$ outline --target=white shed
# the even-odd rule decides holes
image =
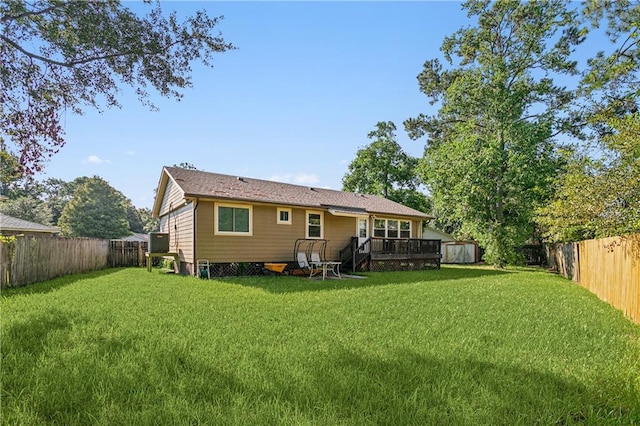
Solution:
[[[451,242],[443,242],[441,246],[442,258],[442,263],[468,264],[479,262],[479,253],[477,244],[475,242],[461,241],[453,241]]]

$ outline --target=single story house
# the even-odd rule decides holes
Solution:
[[[17,235],[40,236],[55,236],[61,232],[60,228],[52,226],[44,225],[37,223],[17,218],[0,213],[0,235]]]
[[[348,192],[165,166],[161,173],[152,212],[160,221],[160,232],[169,233],[169,252],[178,253],[181,273],[195,274],[199,260],[209,261],[220,275],[238,274],[238,267],[245,273],[257,273],[267,263],[288,263],[291,269],[296,267],[294,248],[300,240],[325,242],[324,260],[340,261],[347,270],[415,269],[440,265],[440,240],[423,240],[423,222],[433,218],[427,214],[378,196]]]

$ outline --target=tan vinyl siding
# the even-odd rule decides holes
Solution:
[[[197,211],[197,258],[216,262],[248,262],[293,261],[293,252],[296,239],[305,237],[306,217],[306,209],[298,208],[292,208],[292,225],[277,224],[277,206],[253,205],[253,236],[232,236],[214,235],[214,202],[200,202]],[[355,218],[336,218],[325,212],[324,217],[325,239],[331,239],[328,244],[327,257],[336,260],[339,256],[339,250],[345,246],[351,237],[355,235]],[[336,230],[330,230],[329,227],[336,227]]]
[[[179,253],[181,262],[193,263],[193,219],[192,202],[181,208],[160,218],[161,223],[160,232],[169,232],[169,251]]]
[[[196,245],[197,258],[219,263],[236,262],[281,262],[294,260],[293,252],[295,241],[300,238],[305,238],[306,230],[306,212],[319,212],[320,210],[291,207],[291,216],[292,224],[278,224],[278,209],[286,206],[244,204],[248,207],[252,205],[252,236],[234,235],[214,235],[214,201],[200,201],[196,210],[197,220]],[[324,239],[328,240],[326,254],[327,260],[339,260],[339,252],[357,235],[357,217],[335,216],[326,211],[323,214],[323,229]],[[421,221],[411,220],[411,238],[419,238]],[[389,217],[393,219],[408,220],[400,217]],[[234,201],[233,205],[243,205]],[[372,226],[372,218],[369,225]]]
[[[160,218],[165,215],[170,211],[184,204],[184,193],[178,185],[170,178],[168,178],[167,184],[161,204],[159,214]]]
[[[420,220],[418,221],[415,220],[411,221],[411,238],[421,238],[422,225],[422,221]]]
[[[325,227],[324,232],[324,238],[328,241],[325,255],[327,260],[339,260],[341,250],[351,242],[351,238],[356,236],[357,228],[357,218],[353,217],[339,216],[334,216],[329,213],[325,213],[324,218],[324,223]]]

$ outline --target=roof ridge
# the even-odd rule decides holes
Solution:
[[[358,193],[350,191],[337,190],[335,189],[310,185],[304,185],[278,181],[276,180],[264,179],[246,176],[242,176],[238,175],[221,173],[211,172],[202,170],[198,170],[184,169],[179,167],[171,166],[165,166],[164,169],[175,169],[183,171],[187,173],[193,173],[195,172],[221,176],[237,179],[244,179],[261,182],[272,183],[297,187],[302,188],[306,188],[320,190],[337,192],[339,193],[356,194],[360,195],[362,193]],[[366,194],[366,195],[379,197],[384,198],[379,196],[375,194]]]

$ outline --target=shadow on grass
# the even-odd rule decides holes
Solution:
[[[627,414],[624,408],[610,406],[596,396],[603,394],[588,389],[577,381],[532,369],[525,369],[512,364],[488,362],[471,358],[454,357],[446,359],[409,352],[393,354],[385,359],[373,358],[339,347],[334,354],[317,361],[311,386],[298,391],[315,400],[311,406],[331,406],[338,410],[338,418],[353,418],[357,420],[361,413],[370,413],[373,424],[393,422],[396,415],[405,424],[494,424],[499,420],[509,424],[522,423],[563,424],[579,422],[597,423],[601,420],[620,420]],[[292,404],[304,404],[307,399],[297,400],[294,396]]]
[[[55,278],[44,282],[34,283],[19,287],[9,287],[1,290],[0,297],[4,298],[8,298],[19,295],[38,294],[48,293],[54,291],[82,280],[97,278],[115,273],[123,269],[124,268],[109,268],[101,270],[78,274],[74,274]]]
[[[469,279],[513,273],[514,271],[475,267],[444,267],[440,269],[413,271],[389,272],[375,272],[363,273],[356,278],[328,279],[324,281],[320,279],[311,279],[301,276],[279,276],[229,277],[215,278],[220,282],[262,289],[268,292],[277,294],[284,293],[352,289],[395,284],[414,284],[463,279]]]
[[[242,365],[216,363],[191,354],[188,345],[165,344],[139,356],[132,341],[97,341],[94,350],[116,365],[124,361],[124,368],[114,368],[101,356],[96,358],[78,357],[65,364],[43,363],[39,355],[46,350],[50,335],[58,335],[57,345],[65,342],[74,320],[57,311],[43,314],[28,323],[15,326],[8,331],[10,351],[27,360],[27,364],[8,366],[11,378],[4,390],[9,394],[30,398],[29,411],[32,416],[45,422],[55,419],[61,424],[66,420],[76,424],[99,423],[134,424],[138,422],[177,424],[187,418],[196,418],[204,424],[294,424],[298,422],[316,424],[631,424],[640,416],[639,406],[615,406],[609,390],[589,388],[573,379],[504,362],[491,362],[461,355],[451,357],[420,354],[413,351],[386,351],[383,356],[359,353],[336,341],[324,342],[325,352],[291,361],[304,371],[290,369],[289,363],[263,365],[258,373],[247,374]],[[37,394],[21,377],[32,369],[38,371]],[[244,359],[251,364],[263,361],[260,354],[249,351]],[[9,405],[19,402],[17,397],[11,397]]]

